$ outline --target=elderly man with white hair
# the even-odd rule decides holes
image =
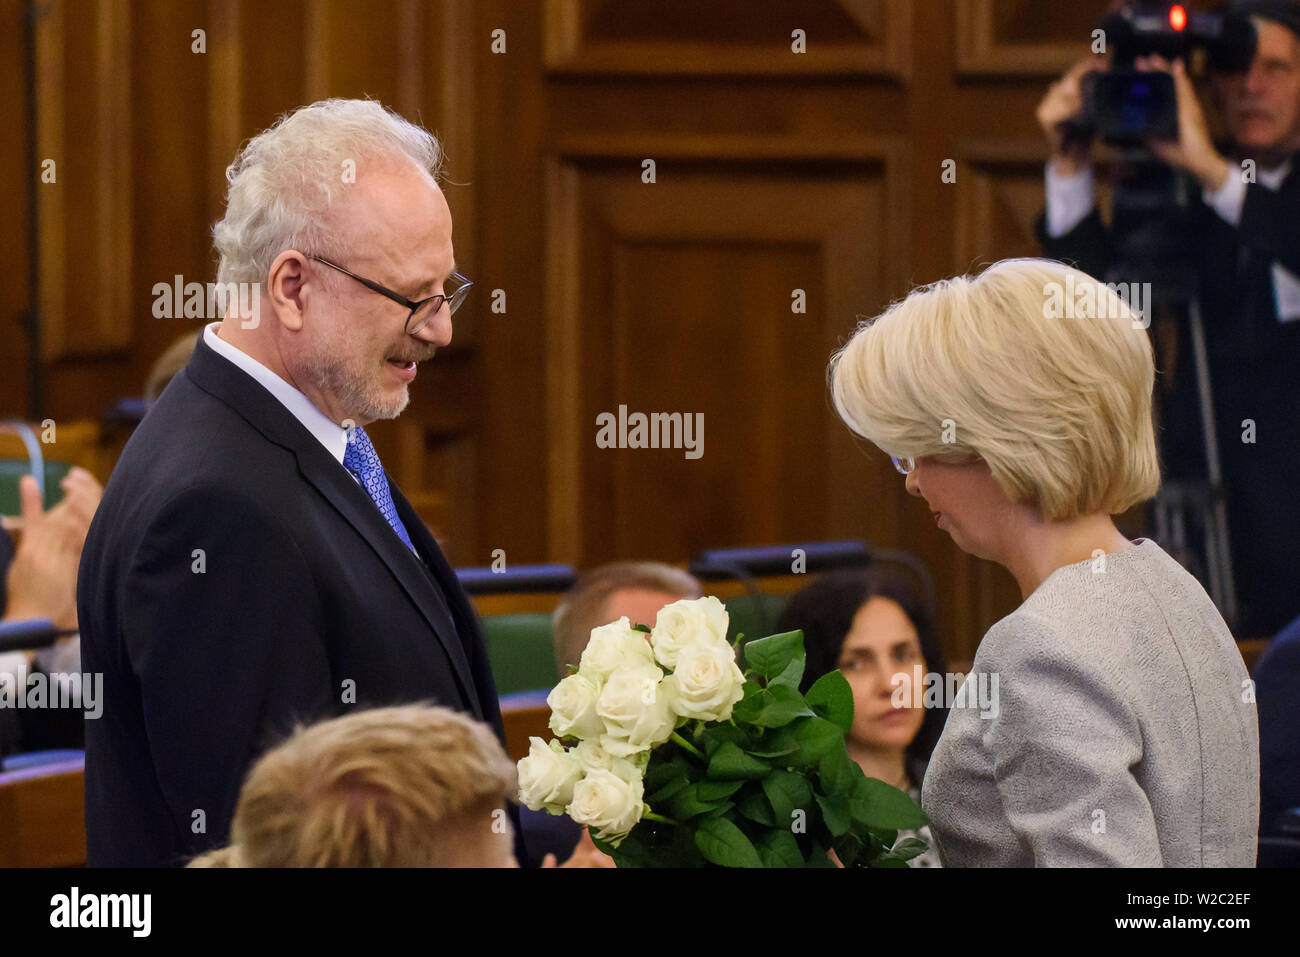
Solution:
[[[430,701],[471,715],[502,731],[496,693],[472,610],[434,539],[383,468],[363,426],[403,412],[418,365],[452,340],[452,316],[470,287],[454,262],[451,212],[437,183],[442,153],[434,136],[371,101],[327,100],[296,110],[248,142],[228,171],[227,211],[214,230],[220,283],[234,289],[222,320],[206,327],[188,364],[167,387],[122,453],[86,542],[78,595],[85,670],[104,674],[103,718],[87,723],[87,838],[91,865],[169,865],[225,844],[242,779],[255,758],[300,723],[358,708]]]

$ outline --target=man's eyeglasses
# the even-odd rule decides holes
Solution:
[[[907,475],[911,473],[915,468],[915,462],[914,458],[908,457],[891,457],[894,466],[900,474]]]
[[[406,307],[409,311],[405,326],[405,332],[413,336],[419,333],[436,315],[444,302],[448,305],[450,315],[455,313],[466,297],[474,282],[454,271],[447,284],[456,283],[451,292],[435,295],[419,301],[414,301],[372,280],[366,279],[323,257],[307,254],[309,258],[332,268],[346,275],[370,289]]]

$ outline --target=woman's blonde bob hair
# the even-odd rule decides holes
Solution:
[[[918,288],[875,319],[864,323],[830,362],[829,379],[836,410],[850,428],[892,456],[956,458],[979,455],[1010,500],[1034,505],[1047,522],[1096,513],[1117,514],[1155,495],[1160,481],[1151,410],[1154,364],[1146,324],[1112,288],[1062,263],[1041,259],[1012,259],[998,262],[976,276],[955,277]]]

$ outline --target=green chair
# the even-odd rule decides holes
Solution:
[[[20,460],[0,460],[0,515],[19,516],[21,512],[21,504],[19,492],[19,484],[21,477],[31,473],[31,466],[28,462]],[[70,464],[46,461],[44,465],[44,477],[45,481],[44,498],[45,509],[49,509],[61,500],[64,493],[59,483],[67,475],[71,468]]]
[[[490,664],[499,696],[538,689],[549,689],[559,682],[549,615],[541,613],[517,613],[502,615],[482,616],[481,624]]]
[[[787,596],[763,594],[754,595],[744,594],[723,599],[729,615],[729,625],[728,640],[734,642],[738,634],[743,634],[746,641],[767,636],[776,633],[776,623],[786,604]]]

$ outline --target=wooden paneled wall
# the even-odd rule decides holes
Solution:
[[[581,565],[634,556],[681,562],[703,547],[855,537],[916,552],[937,574],[945,638],[954,657],[969,658],[981,633],[1019,600],[1009,575],[959,553],[881,454],[852,439],[833,414],[825,385],[826,360],[857,323],[919,284],[1009,256],[1036,253],[1030,225],[1041,204],[1043,146],[1032,113],[1047,83],[1081,54],[1104,0],[1046,4],[1030,0],[439,0],[44,0],[39,5],[37,155],[57,161],[57,182],[38,185],[45,376],[42,414],[61,420],[96,418],[117,397],[138,394],[151,361],[197,320],[153,318],[154,283],[215,278],[209,230],[224,206],[224,170],[241,143],[284,111],[325,96],[372,96],[423,123],[444,141],[458,260],[479,285],[456,319],[456,342],[420,374],[408,412],[372,430],[385,461],[460,564],[485,564],[502,548],[509,563],[555,560]],[[31,302],[26,247],[28,137],[20,71],[0,77],[0,110],[12,137],[0,147],[4,191],[0,402],[6,413],[26,413],[20,318]],[[600,449],[597,416],[630,412],[703,414],[703,455],[689,459],[682,449]],[[0,0],[0,59],[21,65],[22,0]],[[940,180],[946,159],[956,161],[956,182]]]

